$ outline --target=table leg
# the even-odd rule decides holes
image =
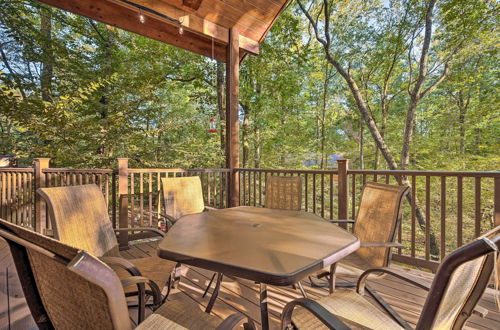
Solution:
[[[206,313],[210,313],[217,297],[219,292],[221,283],[223,276],[223,274],[222,273],[218,273],[217,276],[217,280],[216,285],[210,299],[205,311]]]
[[[262,283],[260,283],[260,303],[261,317],[262,329],[264,330],[268,330],[269,328],[268,309],[267,292],[267,288],[266,284]]]

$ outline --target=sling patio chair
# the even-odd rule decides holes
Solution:
[[[161,179],[161,197],[163,201],[163,211],[160,215],[166,218],[171,225],[175,224],[182,216],[189,214],[199,213],[207,211],[214,210],[214,208],[206,206],[204,202],[203,193],[200,177],[198,176],[189,176],[187,177],[166,177]]]
[[[336,274],[359,276],[368,269],[379,267],[387,267],[391,264],[391,247],[402,247],[402,245],[395,242],[396,232],[401,220],[402,204],[405,196],[411,189],[407,186],[400,186],[369,182],[363,188],[356,220],[328,220],[332,223],[353,223],[353,234],[359,238],[361,243],[360,248],[337,263],[331,265],[329,270],[322,271],[317,278],[328,277],[328,283],[319,283],[310,277],[312,286],[329,286],[330,293],[334,292],[336,286],[355,287],[357,283],[335,283]],[[382,299],[368,286],[367,291],[377,299]]]
[[[161,237],[166,234],[156,229],[148,228],[126,228],[114,229],[110,220],[106,203],[100,188],[94,184],[87,185],[45,188],[40,188],[36,191],[47,203],[49,214],[51,220],[54,238],[66,244],[88,252],[99,258],[113,268],[122,279],[131,275],[145,277],[152,281],[159,289],[165,288],[166,292],[162,300],[164,301],[168,295],[173,273],[176,263],[154,256],[127,260],[120,255],[116,234],[123,231],[148,232]],[[127,296],[138,296],[138,300],[143,299],[133,284],[124,288]],[[144,318],[145,310],[139,305],[139,321]]]
[[[496,266],[500,244],[500,225],[487,234],[456,250],[447,256],[440,265],[430,287],[403,276],[386,268],[377,268],[366,271],[358,279],[356,291],[348,289],[339,289],[333,294],[315,301],[303,298],[291,302],[286,305],[282,314],[282,330],[292,323],[298,329],[317,329],[321,327],[328,327],[338,329],[412,329],[399,315],[387,315],[363,297],[367,278],[370,274],[376,272],[383,273],[396,277],[428,292],[422,311],[416,325],[416,329],[422,330],[431,329],[461,329],[469,317],[474,313],[484,317],[485,313],[477,305],[487,286],[493,272],[498,272]],[[498,274],[495,274],[496,287],[498,291]]]
[[[205,206],[201,181],[200,176],[190,176],[186,177],[166,177],[161,179],[161,197],[164,209],[160,216],[166,218],[171,227],[184,215],[192,214],[215,210],[215,208]],[[180,264],[177,264],[174,271],[175,275],[172,282],[172,287],[175,287],[175,283],[180,281]],[[212,284],[214,279],[217,274],[214,273],[203,295],[206,296]],[[211,309],[207,309],[208,314]]]
[[[134,284],[142,291],[153,283],[142,276],[131,276],[120,280],[110,267],[88,252],[68,245],[0,219],[0,235],[9,245],[26,300],[31,313],[39,329],[113,329],[128,330],[135,326],[128,313],[125,293],[123,289],[123,283]],[[166,302],[135,328],[139,330],[152,329],[233,329],[243,325],[247,329],[255,329],[253,321],[247,320],[243,314],[233,314],[220,323],[220,319],[198,309],[175,300]],[[159,303],[162,297],[153,284],[151,288],[154,299]]]
[[[270,176],[266,178],[265,195],[265,208],[292,210],[300,211],[302,207],[302,181],[300,177]]]

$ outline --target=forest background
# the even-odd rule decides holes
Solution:
[[[351,159],[350,168],[385,169],[392,168],[375,138],[366,116],[370,117],[398,167],[425,170],[498,170],[500,166],[500,117],[498,83],[498,3],[486,0],[462,1],[458,0],[428,1],[399,0],[369,1],[303,1],[293,1],[277,21],[262,44],[260,56],[248,56],[241,65],[240,84],[241,166],[261,168],[331,168],[335,154]],[[0,0],[0,154],[13,154],[22,166],[29,166],[33,157],[50,156],[52,167],[115,168],[117,157],[129,157],[133,167],[178,168],[216,168],[224,165],[224,64],[204,57],[31,1]],[[217,118],[217,133],[209,133],[209,118]],[[422,67],[422,56],[427,45],[426,66]],[[354,92],[349,79],[355,82],[359,95]],[[360,95],[364,103],[364,114],[359,103]]]

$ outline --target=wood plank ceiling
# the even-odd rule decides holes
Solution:
[[[98,0],[39,0],[50,5],[112,25],[154,39],[213,58],[226,62],[226,46],[229,40],[229,29],[234,27],[238,30],[241,55],[248,53],[255,55],[259,54],[259,43],[262,42],[276,19],[285,7],[289,0]]]

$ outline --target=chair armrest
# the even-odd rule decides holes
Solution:
[[[254,323],[251,319],[244,315],[240,313],[234,313],[229,316],[225,319],[223,321],[216,329],[217,330],[230,330],[234,329],[241,328],[242,325],[245,330],[255,330],[256,328]]]
[[[375,268],[369,269],[362,273],[359,278],[357,284],[357,293],[364,296],[364,292],[367,278],[372,273],[382,273],[390,275],[407,282],[411,284],[424,290],[429,291],[430,289],[430,284],[426,282],[415,279],[408,278],[408,275],[393,270],[385,267],[381,267],[379,268]]]
[[[355,222],[355,220],[350,220],[350,219],[348,220],[327,220],[328,222],[333,223],[350,223],[354,224]]]
[[[137,232],[151,232],[157,234],[158,236],[165,237],[165,233],[159,230],[154,228],[142,227],[132,227],[130,228],[120,228],[114,229],[115,233],[124,232],[136,231]]]
[[[130,285],[147,285],[150,287],[151,291],[150,291],[153,298],[153,302],[154,306],[159,307],[162,301],[162,295],[160,290],[156,283],[155,283],[147,278],[142,276],[132,276],[125,278],[121,279],[122,287],[126,287]]]
[[[204,211],[214,211],[219,209],[213,207],[207,206],[205,206]]]
[[[281,318],[281,329],[287,329],[288,326],[291,325],[292,320],[292,313],[296,306],[303,307],[315,316],[326,326],[330,329],[339,329],[337,330],[351,329],[340,321],[336,316],[331,313],[317,302],[307,298],[300,298],[292,301],[286,304],[283,310]]]
[[[142,276],[142,275],[138,269],[129,261],[123,258],[117,257],[100,257],[102,258],[98,258],[105,263],[110,266],[115,266],[123,269],[127,271],[130,275],[135,276]]]
[[[389,247],[400,248],[404,248],[404,245],[401,244],[396,242],[361,242],[360,248],[361,247]]]

